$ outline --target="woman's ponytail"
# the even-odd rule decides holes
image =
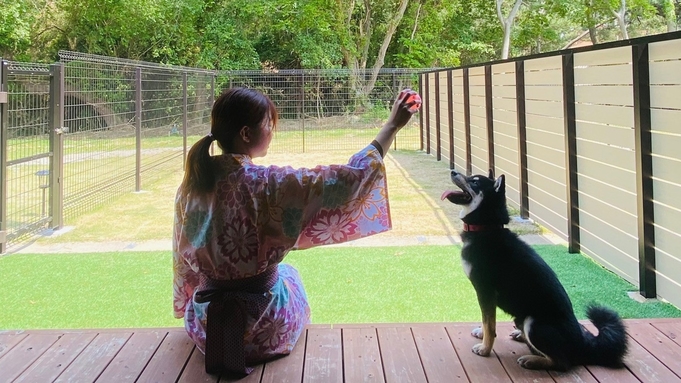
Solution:
[[[215,186],[215,177],[214,162],[210,152],[210,146],[214,139],[211,134],[203,137],[192,146],[187,154],[184,177],[181,185],[185,195],[192,191],[202,193],[208,192]]]

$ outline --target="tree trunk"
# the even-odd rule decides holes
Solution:
[[[665,20],[667,25],[667,32],[673,32],[678,30],[677,21],[677,17],[675,7],[674,0],[663,0],[662,6]]]
[[[504,30],[503,44],[501,58],[506,60],[509,56],[510,48],[510,41],[513,25],[519,9],[522,4],[522,0],[516,0],[514,5],[507,17],[504,17],[502,13],[502,6],[503,0],[496,0],[496,5],[497,15],[501,23]]]
[[[593,0],[585,0],[586,17],[586,21],[590,39],[593,45],[598,44],[598,39],[597,35],[596,22],[593,15]]]
[[[384,61],[387,50],[396,30],[399,25],[408,5],[409,0],[401,0],[400,6],[396,13],[390,21],[376,60],[373,67],[371,77],[367,83],[364,90],[364,94],[368,96],[374,87],[379,73],[384,64]]]
[[[627,8],[626,4],[626,0],[620,0],[620,7],[618,11],[612,11],[616,18],[617,18],[621,33],[623,39],[629,39],[627,28],[626,19],[625,19]]]

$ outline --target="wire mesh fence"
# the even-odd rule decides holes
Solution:
[[[255,88],[270,96],[281,115],[277,135],[270,148],[271,153],[298,153],[320,151],[357,150],[371,141],[387,118],[396,95],[404,88],[418,89],[417,70],[401,69],[384,69],[374,75],[369,71],[352,72],[344,70],[212,71],[61,51],[60,63],[51,65],[3,62],[2,85],[7,91],[8,103],[0,103],[2,142],[0,160],[0,254],[9,247],[17,246],[41,230],[55,228],[126,193],[143,190],[144,181],[181,168],[188,148],[210,130],[210,110],[215,98],[225,89],[238,86]],[[416,150],[420,148],[421,135],[417,118],[399,132],[393,150]]]
[[[7,102],[0,105],[2,112],[1,126],[5,127],[0,135],[0,173],[1,186],[0,212],[4,213],[0,220],[0,231],[4,232],[7,241],[20,241],[30,237],[46,226],[49,220],[48,213],[49,173],[52,159],[49,143],[50,101],[50,88],[51,74],[49,64],[3,63],[0,75],[5,90],[13,97],[7,97]]]

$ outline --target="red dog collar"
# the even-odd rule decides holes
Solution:
[[[463,231],[470,232],[489,231],[494,230],[503,229],[504,225],[479,225],[463,223]]]

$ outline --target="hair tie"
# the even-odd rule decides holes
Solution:
[[[216,140],[216,138],[212,135],[214,134],[210,133],[206,136],[209,138],[211,142]]]

